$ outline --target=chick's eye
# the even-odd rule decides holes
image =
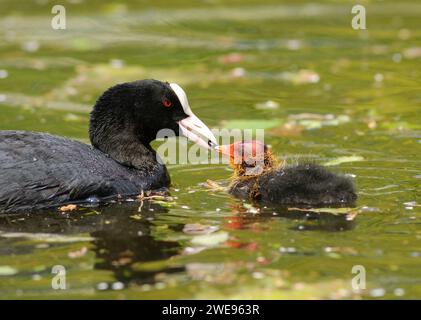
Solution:
[[[164,99],[163,103],[164,107],[171,107],[172,103],[170,100],[166,99]]]

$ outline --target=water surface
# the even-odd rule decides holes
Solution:
[[[351,29],[351,1],[327,1],[311,4],[301,1],[213,1],[132,2],[72,1],[67,2],[67,30],[51,30],[51,4],[47,1],[22,2],[2,0],[0,4],[0,129],[46,131],[88,142],[87,132],[89,111],[99,94],[112,84],[136,79],[153,78],[180,83],[187,91],[192,109],[211,127],[265,127],[265,141],[272,145],[275,155],[292,163],[304,158],[320,163],[331,162],[333,171],[351,174],[357,186],[359,199],[353,215],[265,209],[261,211],[224,193],[210,190],[204,185],[208,178],[225,185],[231,173],[224,165],[170,165],[172,201],[133,201],[63,213],[57,211],[0,216],[0,298],[124,298],[137,299],[160,298],[419,298],[421,294],[421,207],[420,192],[421,112],[420,73],[421,51],[420,4],[415,2],[367,1],[367,31]],[[351,288],[352,269],[356,264],[366,267],[366,290],[355,292]],[[53,265],[63,265],[67,272],[67,290],[52,290]],[[200,224],[205,231],[213,231],[204,237],[193,232],[191,224]]]

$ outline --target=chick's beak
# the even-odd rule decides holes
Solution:
[[[220,145],[215,148],[219,153],[228,157],[233,157],[233,152],[232,144],[228,145]]]
[[[236,162],[234,151],[234,144],[230,144],[228,145],[220,145],[214,148],[219,152],[219,153],[225,156],[229,159],[229,163],[232,167]],[[237,160],[238,162],[238,159]]]

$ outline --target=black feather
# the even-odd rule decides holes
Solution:
[[[120,195],[133,195],[145,190],[156,189],[169,186],[170,180],[166,167],[157,160],[157,156],[150,144],[160,129],[169,128],[178,134],[178,121],[187,117],[172,88],[166,83],[155,80],[141,80],[117,85],[107,90],[97,101],[91,113],[90,126],[90,137],[92,146],[72,140],[43,133],[16,131],[0,131],[0,212],[13,212],[27,210],[34,210],[82,200],[94,196],[101,198]],[[174,101],[171,110],[162,107],[163,96]]]
[[[312,206],[331,205],[349,205],[354,203],[357,198],[352,180],[348,177],[330,172],[325,168],[319,165],[310,164],[301,164],[283,167],[264,173],[259,176],[241,178],[234,181],[230,188],[230,193],[239,198],[248,198],[265,204],[282,205],[308,205]]]
[[[92,196],[105,197],[112,195],[123,195],[136,194],[143,190],[157,189],[164,186],[168,186],[170,181],[166,168],[157,162],[150,163],[148,170],[142,170],[123,166],[97,149],[77,141],[42,133],[19,131],[0,131],[0,212],[8,212],[37,209],[85,199]]]

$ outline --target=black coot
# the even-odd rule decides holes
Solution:
[[[107,90],[97,101],[91,113],[89,134],[92,146],[73,140],[44,133],[17,131],[0,131],[0,212],[12,212],[52,207],[66,203],[81,201],[94,197],[100,198],[120,195],[124,196],[137,194],[144,190],[150,190],[168,186],[170,179],[165,166],[158,161],[155,151],[151,148],[150,143],[161,129],[172,129],[176,135],[180,132],[195,142],[205,147],[217,141],[209,129],[191,112],[185,92],[180,86],[155,80],[142,80],[117,85]]]

